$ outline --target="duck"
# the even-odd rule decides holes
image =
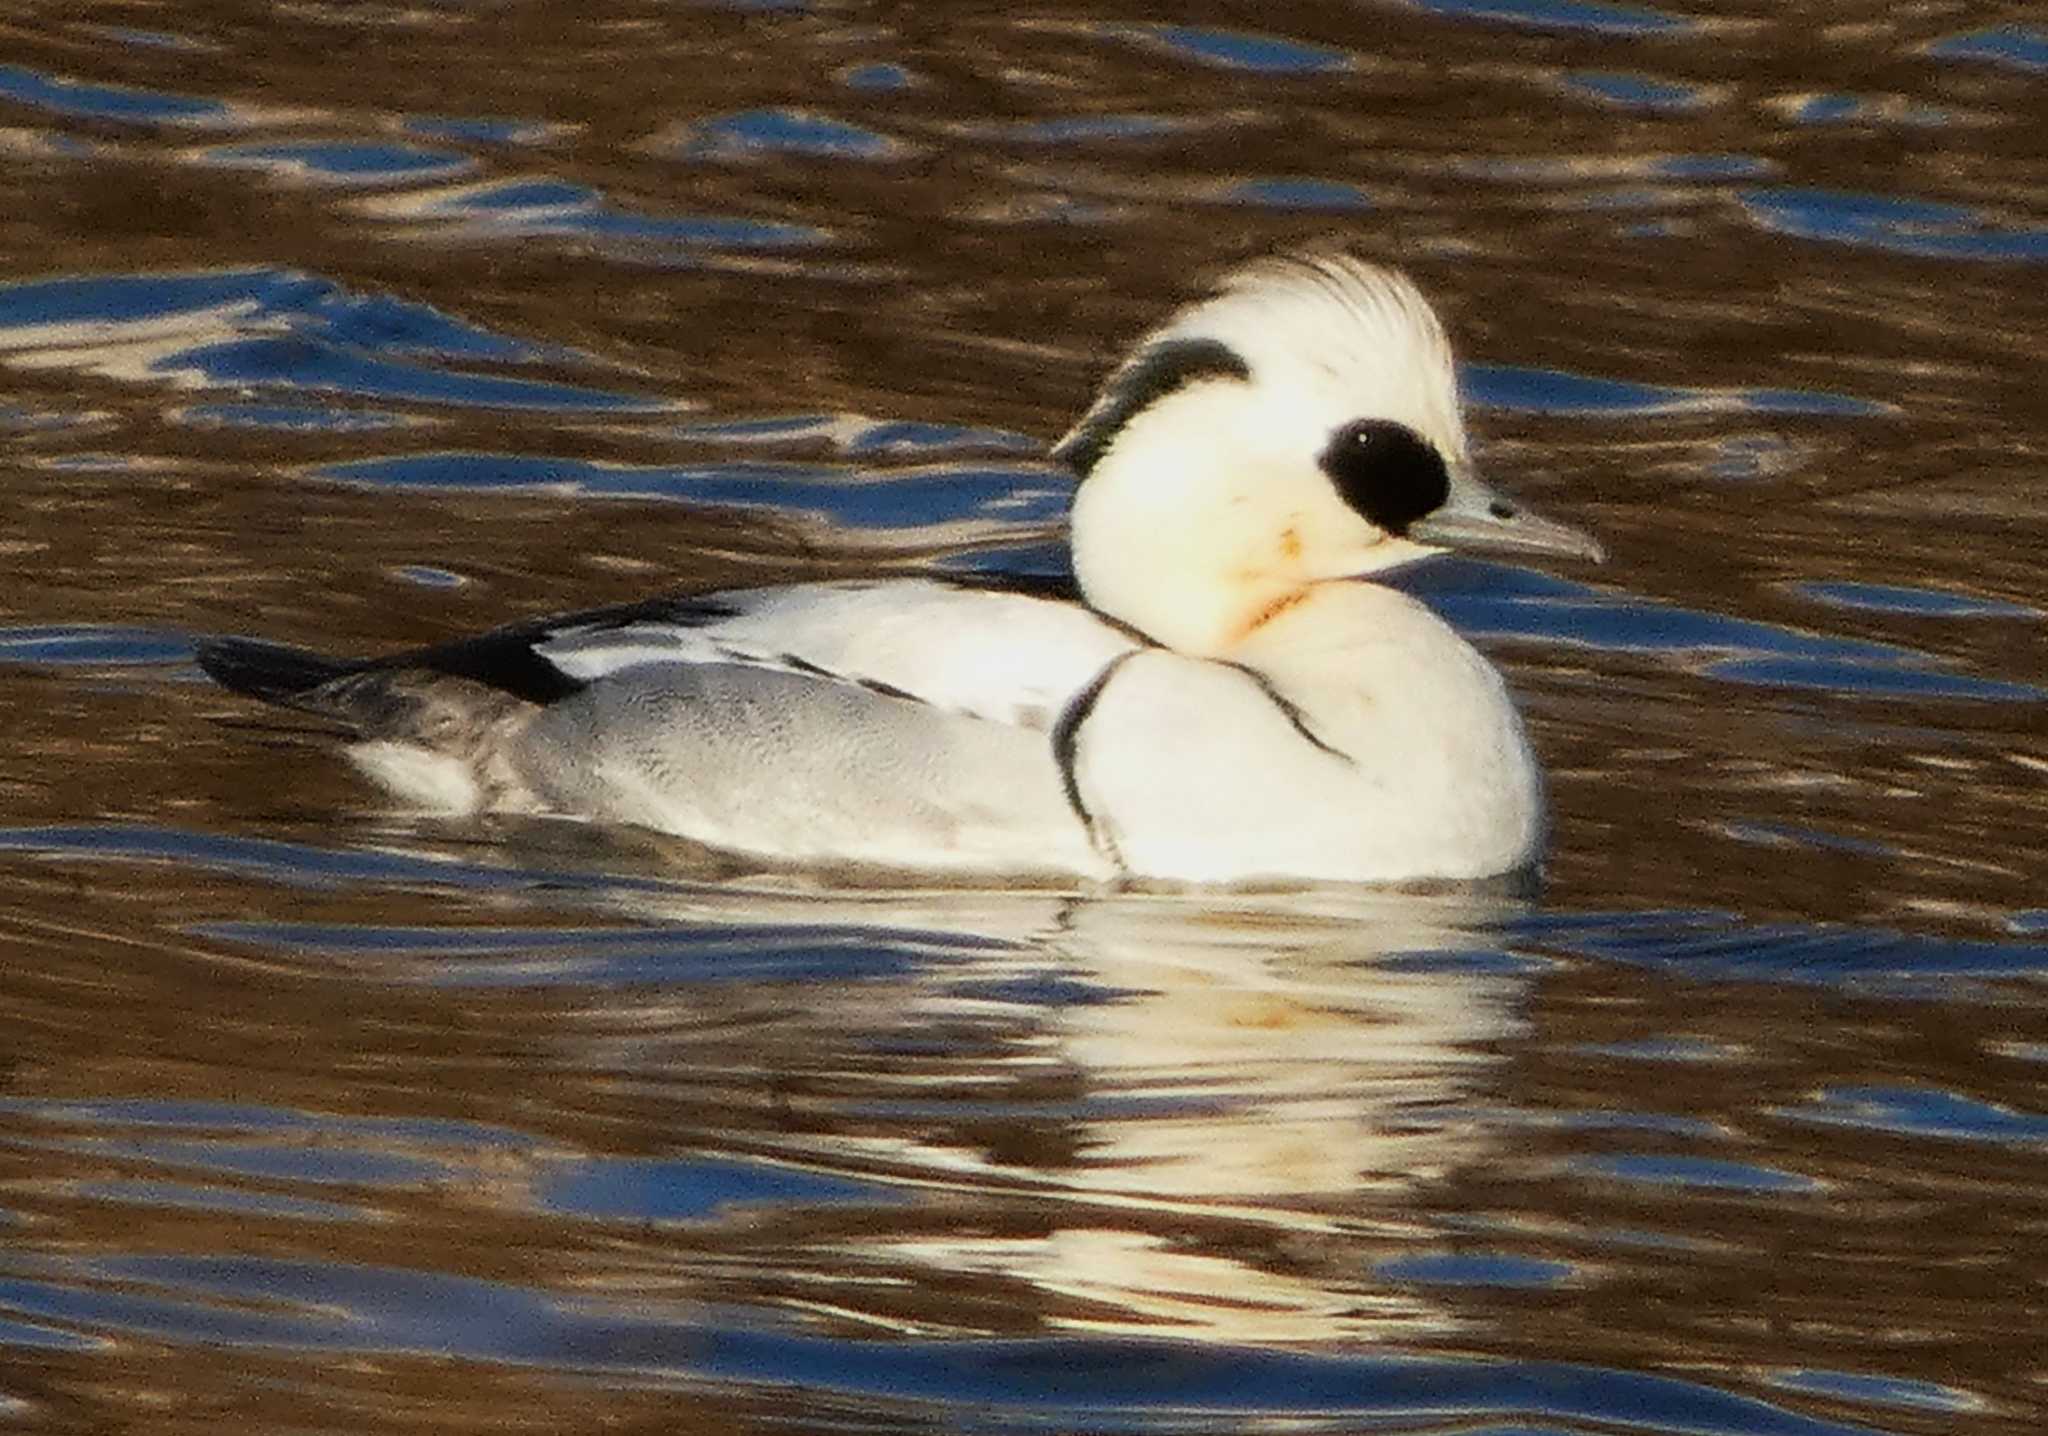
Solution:
[[[1502,674],[1432,609],[1384,580],[1395,571],[1454,549],[1601,560],[1601,546],[1584,531],[1537,513],[1480,478],[1469,449],[1452,350],[1439,316],[1408,276],[1344,249],[1272,254],[1231,269],[1136,342],[1048,457],[1073,473],[1069,576],[907,574],[688,593],[543,618],[377,658],[343,658],[242,636],[202,640],[197,663],[225,689],[337,723],[354,765],[395,799],[432,814],[534,814],[637,826],[763,861],[989,877],[1033,875],[1174,884],[1375,883],[1492,878],[1534,869],[1548,837],[1544,778]]]

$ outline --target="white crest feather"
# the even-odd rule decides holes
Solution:
[[[1422,292],[1403,273],[1340,251],[1266,257],[1226,274],[1212,297],[1181,309],[1147,341],[1209,339],[1225,344],[1246,359],[1258,384],[1328,394],[1334,416],[1346,418],[1365,413],[1405,423],[1436,445],[1453,465],[1468,461],[1468,444],[1460,412],[1453,354],[1441,322]]]

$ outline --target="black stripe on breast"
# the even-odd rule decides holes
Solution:
[[[1054,726],[1051,735],[1052,751],[1060,771],[1064,793],[1070,806],[1098,848],[1112,861],[1122,866],[1113,837],[1087,806],[1079,785],[1077,770],[1081,730],[1113,676],[1133,654],[1125,653],[1110,661],[1068,703]]]
[[[1299,707],[1281,693],[1273,683],[1262,674],[1242,664],[1226,662],[1226,666],[1233,668],[1250,678],[1303,739],[1320,750],[1355,766],[1356,760],[1353,756],[1329,744],[1316,733]]]

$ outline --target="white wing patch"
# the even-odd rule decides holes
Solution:
[[[938,580],[911,579],[808,584],[708,594],[700,600],[706,607],[730,609],[730,615],[697,622],[650,620],[559,629],[536,642],[534,651],[570,677],[589,681],[644,664],[744,664],[834,680],[1015,726],[1049,729],[1071,696],[1112,659],[1143,646],[1141,641],[1079,604],[1023,594],[953,586]]]

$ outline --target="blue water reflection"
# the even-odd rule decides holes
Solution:
[[[1624,593],[1603,593],[1559,577],[1465,559],[1440,559],[1394,576],[1401,587],[1424,598],[1466,632],[1482,636],[1545,639],[1621,651],[1680,653],[1724,651],[1874,664],[1905,664],[1925,657],[1901,646],[1807,632],[1756,621],[1653,603]]]
[[[73,1146],[98,1158],[207,1172],[221,1178],[265,1178],[318,1185],[403,1187],[454,1179],[457,1171],[447,1163],[385,1152],[349,1151],[284,1144],[275,1146],[214,1141],[126,1141],[104,1138]]]
[[[1706,102],[1709,92],[1705,86],[1661,79],[1633,73],[1582,70],[1569,72],[1563,77],[1567,88],[1622,108],[1668,111],[1679,111],[1697,108]]]
[[[916,75],[905,66],[891,62],[867,62],[850,66],[840,74],[840,81],[851,89],[873,92],[892,92],[908,89],[918,83]]]
[[[1739,1161],[1663,1154],[1620,1154],[1577,1159],[1574,1168],[1587,1174],[1649,1186],[1779,1195],[1821,1191],[1824,1184],[1804,1175]]]
[[[1585,1044],[1578,1048],[1587,1054],[1636,1061],[1687,1064],[1706,1064],[1732,1062],[1740,1059],[1743,1054],[1737,1049],[1691,1037],[1656,1036],[1627,1041]]]
[[[1733,840],[1760,846],[1785,846],[1817,851],[1841,852],[1869,858],[1889,860],[1900,856],[1900,850],[1892,844],[1803,825],[1775,822],[1750,821],[1723,823],[1720,829]]]
[[[1955,699],[1971,701],[2033,703],[2048,700],[2048,690],[2028,684],[1906,666],[1882,666],[1809,656],[1792,658],[1770,657],[1739,657],[1714,662],[1702,671],[1721,680],[1771,687],[1811,689],[1875,698]]]
[[[1806,1368],[1778,1373],[1767,1378],[1775,1386],[1785,1390],[1910,1411],[1956,1413],[1984,1410],[1984,1400],[1958,1388],[1921,1381],[1859,1373]]]
[[[218,427],[309,433],[365,433],[419,424],[417,417],[392,411],[344,408],[333,406],[245,403],[223,403],[182,406],[168,415],[173,421],[201,428]]]
[[[1062,117],[1053,119],[974,122],[956,127],[967,138],[1035,144],[1059,145],[1085,142],[1149,140],[1187,132],[1198,127],[1198,122],[1178,117],[1154,114],[1128,113]]]
[[[223,1133],[296,1132],[327,1142],[456,1144],[468,1147],[496,1148],[520,1145],[527,1139],[507,1128],[450,1119],[342,1117],[242,1102],[174,1100],[148,1098],[59,1100],[0,1097],[0,1110],[18,1119],[48,1124],[188,1130],[217,1136]]]
[[[1767,387],[1710,390],[1660,386],[1515,365],[1469,364],[1460,368],[1461,387],[1469,403],[1516,412],[1603,417],[1680,413],[1742,412],[1863,417],[1890,412],[1890,406],[1845,394]]]
[[[897,1205],[908,1199],[906,1192],[888,1185],[761,1163],[702,1156],[659,1159],[590,1159],[554,1165],[535,1182],[534,1195],[538,1207],[566,1216],[594,1220],[660,1221],[697,1220],[729,1215],[732,1208],[750,1206]]]
[[[1732,1395],[1696,1381],[1560,1362],[1471,1360],[1448,1356],[1305,1352],[1067,1333],[1056,1338],[859,1340],[759,1326],[714,1326],[647,1302],[621,1308],[586,1299],[570,1302],[537,1288],[421,1270],[263,1257],[135,1255],[55,1260],[39,1275],[0,1278],[0,1306],[28,1320],[56,1321],[164,1340],[252,1349],[404,1353],[604,1371],[662,1373],[870,1398],[912,1411],[973,1409],[984,1431],[1045,1430],[1047,1421],[1068,1428],[1181,1431],[1192,1414],[1327,1418],[1382,1427],[1459,1418],[1621,1425],[1710,1436],[1869,1436],[1868,1429],[1799,1415],[1757,1398]]]
[[[1827,1089],[1800,1106],[1780,1109],[1778,1115],[1813,1124],[1861,1128],[1909,1136],[2048,1148],[2048,1114],[2026,1112],[1977,1100],[1958,1093],[1926,1088],[1869,1086]]]
[[[663,139],[661,150],[684,159],[733,159],[768,153],[848,160],[875,160],[901,156],[909,148],[893,138],[818,112],[783,108],[752,110],[696,122]]]
[[[1223,202],[1279,210],[1356,211],[1370,208],[1373,202],[1361,188],[1348,182],[1310,177],[1265,177],[1233,182],[1222,191]]]
[[[378,359],[369,355],[298,339],[251,338],[195,347],[154,363],[153,371],[214,385],[245,386],[273,385],[346,394],[373,399],[486,408],[647,412],[667,407],[660,402],[589,390],[578,385],[456,372]]]
[[[1615,35],[1645,35],[1668,34],[1695,28],[1696,20],[1649,7],[1606,3],[1601,0],[1416,0],[1421,8],[1452,18],[1490,20],[1536,29],[1573,30]]]
[[[539,888],[606,893],[663,893],[675,891],[678,885],[654,878],[625,875],[595,876],[555,870],[488,866],[396,852],[362,851],[188,831],[161,825],[109,824],[0,828],[0,851],[90,862],[159,863],[194,871],[222,873],[308,888],[367,885],[436,890],[529,891]]]
[[[1652,159],[1646,167],[1649,173],[1662,178],[1697,181],[1754,177],[1773,173],[1778,167],[1771,161],[1757,156],[1737,153],[1701,153],[1663,156]]]
[[[254,269],[159,275],[97,275],[0,284],[0,353],[62,347],[68,363],[131,379],[138,374],[215,386],[290,388],[376,399],[506,409],[649,412],[671,407],[666,401],[574,385],[411,362],[412,357],[505,364],[569,358],[460,322],[428,306],[379,295],[357,296],[328,281],[288,270]]]
[[[2048,70],[2048,29],[2024,25],[2013,24],[1952,36],[1929,45],[1926,53],[1940,58],[1988,61],[1997,64],[2033,71]]]
[[[568,133],[571,127],[549,121],[483,116],[468,117],[416,116],[404,122],[408,131],[423,138],[455,141],[483,145],[530,145],[541,144]]]
[[[17,1321],[0,1320],[0,1348],[12,1348],[30,1352],[42,1351],[104,1353],[118,1344],[110,1340],[52,1327]],[[28,1409],[26,1405],[0,1393],[0,1414],[14,1415]]]
[[[0,664],[19,664],[111,666],[182,661],[191,655],[190,640],[184,636],[135,627],[60,624],[0,628]]]
[[[258,268],[162,274],[109,274],[0,283],[0,347],[6,344],[10,331],[77,327],[89,335],[105,335],[104,325],[156,325],[167,319],[227,312],[237,320],[311,323],[342,341],[411,353],[516,363],[541,357],[537,348],[455,320],[429,306],[380,295],[358,296],[327,280],[284,269]]]
[[[241,123],[241,117],[227,104],[218,100],[120,85],[71,80],[19,65],[0,64],[0,98],[72,118],[154,125],[226,126]]]
[[[467,578],[455,572],[433,566],[420,564],[401,565],[391,572],[401,580],[431,589],[450,590],[462,587],[469,582]]]
[[[1926,127],[1951,123],[1955,118],[1950,112],[1933,106],[1916,104],[1886,104],[1850,94],[1831,93],[1808,96],[1799,101],[1791,110],[1792,117],[1803,124],[1858,124],[1879,123]]]
[[[994,428],[910,419],[879,419],[843,414],[799,414],[738,419],[716,419],[680,425],[669,431],[674,438],[688,442],[719,445],[778,446],[828,445],[843,453],[862,456],[899,455],[915,456],[977,451],[1010,454],[1036,454],[1044,448],[1043,442],[1029,435]]]
[[[1062,475],[1038,469],[953,465],[862,471],[828,466],[742,462],[689,466],[626,465],[512,454],[432,453],[331,464],[313,471],[317,477],[347,483],[446,490],[510,492],[538,491],[612,498],[650,498],[714,505],[768,508],[823,517],[856,529],[909,529],[973,518],[1013,525],[1043,525],[1063,518],[1072,488]]]
[[[1268,35],[1179,24],[1156,25],[1117,27],[1114,33],[1124,34],[1205,64],[1266,74],[1311,74],[1349,68],[1352,58],[1338,49]]]
[[[207,52],[217,52],[222,46],[195,37],[168,32],[124,26],[100,24],[87,27],[93,32],[127,45],[153,49]]]
[[[740,250],[779,250],[811,247],[825,243],[830,235],[818,226],[729,215],[695,214],[657,215],[620,207],[591,187],[545,178],[508,180],[365,203],[370,213],[392,220],[440,222],[481,237],[509,238],[539,235],[574,236],[627,243]]]
[[[1841,608],[1940,618],[2043,618],[2048,611],[2015,602],[1938,589],[1844,581],[1810,581],[1789,585],[1790,592],[1822,603]]]
[[[81,1181],[70,1189],[77,1198],[123,1206],[168,1207],[247,1218],[274,1220],[327,1222],[364,1222],[374,1220],[377,1214],[365,1207],[305,1197],[238,1190],[217,1185],[138,1179]]]
[[[1578,153],[1548,154],[1513,153],[1450,160],[1451,167],[1460,173],[1514,186],[1530,184],[1582,185],[1589,181],[1604,182],[1603,187],[1567,194],[1566,202],[1584,209],[1611,209],[1670,203],[1671,195],[1653,190],[1615,190],[1605,186],[1622,179],[1702,181],[1761,177],[1777,171],[1775,162],[1749,153],[1703,153],[1638,153],[1612,157]]]
[[[1695,982],[1768,981],[1835,986],[1926,999],[1951,995],[1957,982],[1966,980],[2037,977],[2048,972],[2048,943],[1933,936],[1870,926],[1833,926],[1815,923],[1743,923],[1723,917],[1641,914],[1627,922],[1563,914],[1524,918],[1517,924],[1534,941],[1596,959],[1666,968]]]
[[[722,985],[768,981],[842,984],[901,977],[938,955],[986,953],[1007,946],[999,940],[968,934],[889,927],[879,922],[837,932],[767,924],[706,926],[683,924],[619,928],[490,928],[428,929],[325,925],[288,922],[215,922],[194,930],[200,936],[309,959],[367,961],[418,968],[418,978],[435,986],[468,988],[553,986],[626,987],[665,982]]]
[[[1384,1280],[1432,1285],[1483,1286],[1538,1289],[1562,1285],[1575,1274],[1571,1264],[1502,1253],[1461,1252],[1455,1253],[1416,1254],[1377,1263],[1375,1273]]]
[[[1807,188],[1774,188],[1749,190],[1740,197],[1745,208],[1765,228],[1799,237],[1925,256],[1987,261],[2048,259],[2048,227],[1996,226],[1962,205],[1904,197]]]
[[[215,165],[259,169],[285,179],[328,184],[365,186],[411,183],[451,177],[474,169],[474,161],[463,155],[411,145],[362,141],[241,144],[211,147],[200,152],[204,161]]]

